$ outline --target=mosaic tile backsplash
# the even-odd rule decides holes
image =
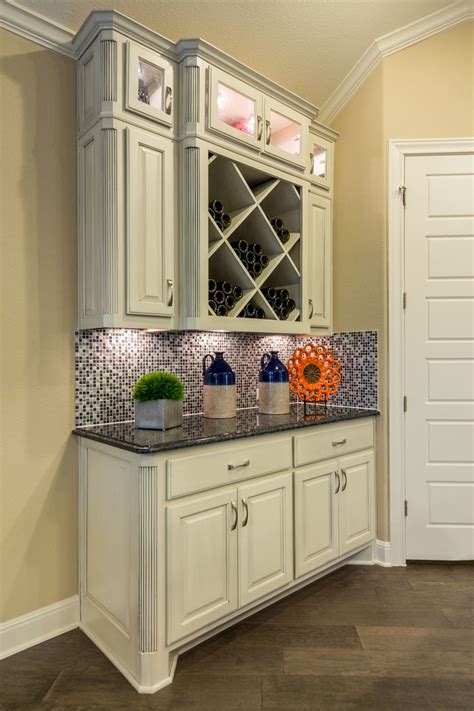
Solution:
[[[173,372],[184,381],[186,395],[184,413],[202,413],[202,359],[205,354],[218,350],[224,351],[226,359],[236,372],[237,386],[237,407],[242,408],[255,406],[261,354],[270,350],[279,350],[281,361],[286,362],[298,345],[303,345],[311,338],[303,336],[266,336],[255,334],[203,332],[167,332],[149,333],[139,330],[117,329],[76,331],[76,425],[81,426],[133,420],[132,385],[140,375],[155,370],[165,370]],[[331,405],[367,408],[377,408],[377,333],[373,331],[342,333],[311,340],[327,344],[340,362],[342,378],[337,395],[331,399]]]

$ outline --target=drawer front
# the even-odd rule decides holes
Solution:
[[[168,460],[167,465],[167,498],[171,499],[212,488],[223,486],[242,480],[292,468],[292,447],[291,436],[277,439],[269,439],[264,442],[247,444],[245,440],[237,443],[234,447],[218,447],[199,455],[194,454],[178,457]]]
[[[373,420],[369,419],[353,424],[344,424],[333,426],[321,426],[311,433],[294,436],[295,445],[294,450],[294,466],[300,466],[331,458],[338,457],[345,454],[373,447],[374,434],[373,429]]]

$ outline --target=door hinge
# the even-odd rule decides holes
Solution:
[[[399,192],[401,195],[402,199],[402,203],[405,208],[406,204],[406,186],[400,186],[399,188]]]
[[[407,412],[407,398],[406,394],[403,398],[403,411],[406,412]]]
[[[404,502],[404,514],[406,518],[408,514],[408,503],[406,499]]]
[[[405,310],[407,306],[407,292],[403,292],[403,309]]]

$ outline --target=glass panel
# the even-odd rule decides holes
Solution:
[[[139,58],[138,63],[138,100],[159,110],[163,110],[163,98],[164,70]]]
[[[272,110],[270,113],[271,131],[271,136],[270,145],[274,146],[292,155],[301,155],[301,126],[298,122],[294,121],[283,115]]]
[[[218,87],[217,105],[218,111],[218,120],[248,135],[255,136],[255,101],[244,95],[219,82]]]
[[[328,177],[326,172],[327,168],[327,150],[324,148],[314,143],[313,148],[313,167],[312,174],[318,177],[324,178]]]

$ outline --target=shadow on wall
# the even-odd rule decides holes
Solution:
[[[77,593],[76,555],[77,527],[77,446],[70,433],[74,423],[74,330],[76,321],[76,232],[75,65],[73,61],[5,31],[0,31],[1,104],[4,119],[0,138],[2,160],[1,183],[3,236],[0,257],[0,296],[2,304],[2,348],[1,377],[2,445],[2,567],[3,595],[1,619],[10,619]]]

